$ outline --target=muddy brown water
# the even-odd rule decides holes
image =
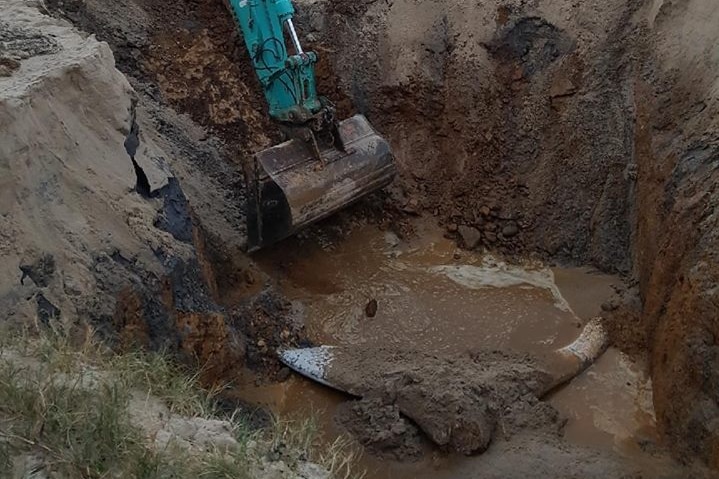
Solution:
[[[584,268],[547,268],[531,262],[516,267],[493,257],[460,251],[433,226],[424,225],[414,241],[402,241],[390,232],[384,232],[372,226],[361,227],[338,242],[320,236],[294,240],[262,253],[256,259],[304,314],[308,335],[317,343],[336,345],[368,344],[386,346],[420,348],[436,353],[455,352],[476,348],[512,349],[537,354],[547,353],[572,341],[579,334],[581,322],[597,314],[619,279]],[[651,385],[641,367],[611,348],[590,370],[551,396],[551,403],[568,418],[564,433],[567,440],[578,445],[616,451],[623,455],[637,456],[639,441],[656,439],[651,402]],[[295,375],[284,383],[266,386],[244,385],[238,394],[245,400],[267,406],[280,415],[315,415],[328,441],[342,433],[333,419],[335,408],[348,397]],[[369,478],[412,477],[464,477],[478,459],[437,454],[427,443],[425,460],[410,464],[391,463],[366,456],[361,460]],[[366,316],[366,304],[373,299],[379,304],[374,318]]]

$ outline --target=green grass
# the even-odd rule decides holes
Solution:
[[[114,385],[105,384],[93,389],[86,389],[79,386],[79,376],[76,383],[66,379],[61,382],[50,376],[20,368],[7,361],[1,361],[0,366],[0,416],[6,419],[6,425],[0,433],[8,447],[8,452],[13,455],[30,454],[40,455],[48,470],[62,477],[78,477],[97,478],[119,473],[121,477],[158,477],[140,474],[142,465],[154,460],[152,452],[146,448],[140,432],[131,426],[127,419],[126,409],[128,394]]]
[[[154,353],[135,352],[113,357],[106,366],[111,371],[128,387],[142,390],[162,400],[168,407],[172,413],[183,415],[208,417],[215,414],[214,401],[221,388],[210,390],[202,389],[198,382],[199,374],[191,372],[172,361],[162,354]]]
[[[175,445],[160,450],[149,442],[142,431],[130,422],[128,404],[133,394],[149,395],[162,400],[172,414],[189,417],[216,418],[215,398],[220,389],[206,391],[198,383],[198,374],[188,370],[163,354],[140,352],[116,355],[88,334],[85,339],[74,343],[62,334],[52,332],[33,337],[26,333],[15,335],[13,341],[3,334],[0,346],[0,477],[7,477],[18,457],[29,456],[37,458],[49,477],[101,479],[107,478],[168,479],[249,479],[250,463],[258,463],[273,452],[290,464],[296,460],[311,460],[328,468],[334,477],[344,478],[356,477],[353,466],[358,453],[350,441],[343,439],[320,446],[317,422],[314,418],[275,421],[274,427],[260,432],[250,430],[238,414],[228,418],[239,446],[229,451],[211,450],[191,454]]]
[[[30,456],[39,457],[45,470],[51,477],[70,478],[118,478],[163,479],[247,477],[248,459],[244,445],[254,436],[240,421],[235,421],[235,435],[240,445],[236,451],[209,451],[195,456],[171,447],[161,451],[150,445],[140,429],[130,423],[128,405],[132,393],[137,391],[160,398],[172,413],[192,417],[213,417],[213,398],[217,391],[206,391],[199,386],[197,378],[163,354],[137,352],[117,356],[90,337],[76,345],[65,336],[51,332],[35,337],[25,334],[16,335],[12,342],[4,335],[0,358],[0,477],[8,477],[14,457]]]

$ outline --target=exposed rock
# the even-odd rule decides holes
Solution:
[[[458,227],[458,231],[462,240],[463,244],[466,248],[471,250],[475,248],[479,243],[481,239],[481,235],[480,231],[473,227],[462,225]]]
[[[612,301],[606,301],[601,304],[601,309],[606,312],[608,312],[615,311],[619,306],[616,302]]]
[[[419,201],[415,198],[411,198],[404,207],[403,210],[406,213],[412,215],[419,215],[421,211],[421,207]]]
[[[573,82],[572,79],[563,75],[558,77],[552,84],[549,93],[552,98],[567,96],[574,94],[577,90],[576,86]]]
[[[510,238],[515,236],[519,233],[519,229],[518,225],[514,222],[512,222],[503,227],[502,231],[502,235],[507,238]]]

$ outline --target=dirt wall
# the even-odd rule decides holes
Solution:
[[[21,327],[54,328],[83,337],[89,329],[118,348],[144,347],[176,353],[180,357],[201,366],[204,379],[210,382],[232,378],[243,364],[272,366],[272,351],[255,347],[259,340],[269,345],[295,344],[303,327],[287,314],[287,303],[264,284],[264,278],[245,255],[239,253],[243,242],[235,226],[242,206],[235,189],[237,169],[221,155],[221,147],[201,127],[153,99],[153,88],[142,83],[142,73],[128,78],[115,68],[115,58],[108,44],[77,31],[70,23],[49,16],[32,2],[14,0],[8,4],[0,21],[0,174],[0,252],[4,258],[0,270],[0,326],[10,322]],[[75,5],[74,14],[86,24],[108,14],[99,29],[127,39],[119,57],[125,68],[133,64],[135,45],[141,43],[137,26],[104,3]],[[123,10],[141,20],[144,13],[136,7]]]
[[[513,253],[533,252],[546,257],[593,264],[610,271],[630,270],[630,226],[627,220],[633,184],[628,172],[632,166],[631,66],[622,41],[631,35],[632,25],[627,20],[635,7],[624,2],[494,2],[406,1],[363,3],[362,14],[347,15],[347,10],[361,8],[342,1],[312,2],[305,7],[303,24],[321,55],[329,56],[337,79],[356,110],[363,111],[390,140],[395,149],[401,173],[398,184],[406,203],[418,203],[418,209],[435,214],[453,235],[467,243],[472,231],[487,248]],[[330,76],[321,86],[336,80]]]
[[[637,112],[635,147],[638,168],[636,240],[634,246],[636,265],[644,307],[642,320],[649,339],[656,411],[663,431],[685,459],[696,455],[719,468],[719,433],[715,425],[719,417],[719,352],[717,346],[719,311],[719,220],[717,214],[719,202],[719,73],[719,13],[711,2],[693,0],[686,2],[649,2],[640,13],[652,47],[634,84]]]
[[[502,251],[532,253],[626,273],[638,283],[639,318],[620,310],[616,341],[627,349],[647,348],[650,355],[659,425],[680,458],[689,461],[698,456],[716,466],[719,443],[715,425],[719,413],[716,370],[719,302],[717,295],[717,84],[719,20],[712,1],[576,2],[511,1],[476,4],[438,1],[348,2],[303,2],[302,25],[320,53],[331,58],[320,85],[344,94],[342,106],[364,112],[389,138],[398,156],[400,200],[434,214],[458,240]]]

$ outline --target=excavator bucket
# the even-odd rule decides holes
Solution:
[[[253,251],[286,238],[305,226],[324,218],[366,195],[383,187],[391,182],[396,172],[393,156],[388,142],[377,133],[363,115],[357,115],[339,123],[339,133],[345,146],[344,152],[334,148],[320,150],[322,161],[318,161],[306,143],[296,138],[257,153],[252,164],[247,172],[249,189],[247,218],[248,222],[248,250]]]

